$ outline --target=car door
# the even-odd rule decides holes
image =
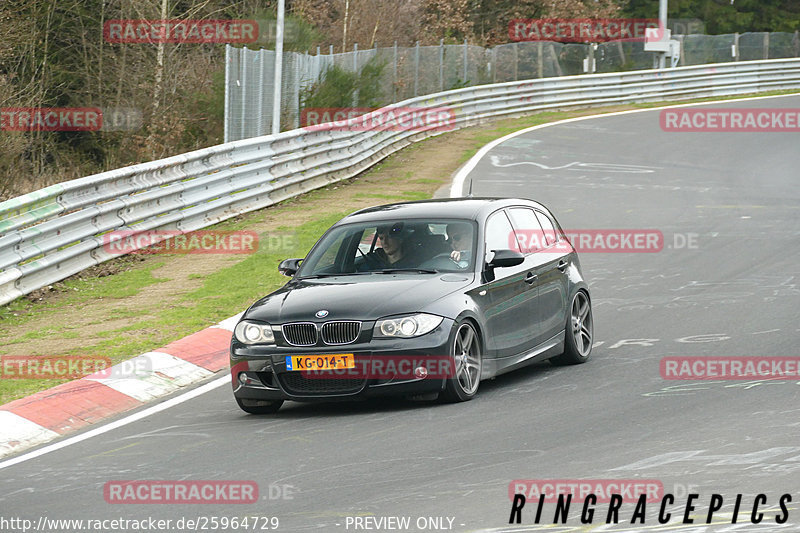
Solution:
[[[517,248],[526,256],[522,265],[529,288],[529,300],[527,305],[529,321],[528,330],[527,350],[531,350],[542,342],[543,331],[542,326],[543,316],[540,303],[541,285],[542,250],[547,247],[543,230],[533,209],[526,207],[511,207],[507,211],[517,236]]]
[[[568,310],[569,286],[568,271],[571,247],[557,227],[551,216],[539,210],[534,210],[537,218],[542,227],[546,241],[546,247],[536,253],[537,259],[536,271],[539,283],[539,296],[538,300],[541,331],[537,344],[545,342],[560,333],[565,327]]]
[[[532,316],[535,312],[536,288],[525,275],[534,275],[525,263],[512,267],[494,268],[494,280],[485,280],[480,289],[481,294],[485,291],[482,308],[487,327],[486,342],[488,348],[496,353],[499,358],[512,356],[527,351],[536,337],[535,322]],[[505,212],[501,210],[494,213],[488,218],[484,230],[484,251],[511,249],[516,237],[512,226]],[[482,262],[486,257],[480,257]]]

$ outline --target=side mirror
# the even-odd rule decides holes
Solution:
[[[295,275],[299,268],[302,258],[293,258],[284,260],[280,263],[278,269],[280,273],[286,276],[291,277]]]
[[[525,256],[520,252],[508,249],[504,249],[500,250],[494,250],[494,256],[491,261],[486,265],[490,268],[505,267],[511,267],[523,263]]]

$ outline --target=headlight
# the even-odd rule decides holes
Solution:
[[[234,334],[235,338],[240,342],[247,345],[260,344],[275,344],[274,336],[270,324],[258,323],[247,321],[242,321],[235,326]]]
[[[381,338],[395,337],[404,338],[408,338],[420,336],[430,332],[442,323],[444,317],[422,313],[417,314],[383,319],[376,322],[374,337]]]

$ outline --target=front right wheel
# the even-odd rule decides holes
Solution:
[[[552,364],[559,365],[579,364],[587,361],[591,354],[593,338],[593,322],[591,304],[587,293],[579,289],[573,298],[565,330],[565,351],[560,355],[550,359]]]
[[[477,392],[480,381],[482,366],[481,347],[478,335],[473,325],[466,321],[457,325],[454,337],[451,346],[451,356],[454,363],[454,369],[453,376],[447,380],[443,396],[444,401],[459,402],[471,400]]]

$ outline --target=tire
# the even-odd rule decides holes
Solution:
[[[242,410],[250,414],[258,415],[267,414],[273,414],[277,412],[283,404],[283,400],[277,400],[273,401],[245,399],[235,398],[238,405]]]
[[[548,361],[557,366],[586,363],[591,354],[593,338],[593,321],[591,305],[588,295],[585,291],[579,290],[572,299],[565,329],[565,351],[560,355],[553,357]]]
[[[442,399],[447,402],[461,402],[470,400],[476,395],[480,381],[482,365],[481,343],[475,328],[469,320],[456,324],[455,333],[451,342],[450,354],[455,364],[455,377],[447,379],[445,389],[442,395]]]

